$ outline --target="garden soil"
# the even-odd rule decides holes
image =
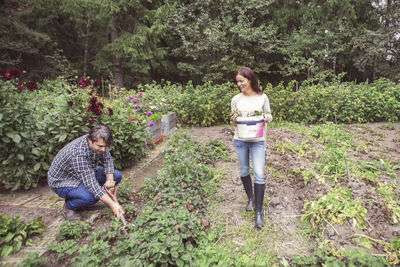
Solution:
[[[291,152],[280,153],[275,150],[275,143],[284,143],[299,145],[307,137],[292,131],[280,127],[268,129],[266,147],[266,170],[265,174],[266,186],[264,205],[264,219],[267,225],[259,232],[269,229],[263,245],[280,257],[311,254],[310,242],[301,233],[300,219],[303,212],[305,200],[315,200],[320,195],[331,191],[327,184],[313,179],[306,184],[296,170],[309,170],[316,159],[315,152],[299,156]],[[254,227],[254,218],[252,213],[245,213],[244,208],[247,201],[239,175],[239,168],[232,141],[233,127],[224,125],[209,127],[192,127],[187,130],[202,144],[213,139],[221,139],[227,147],[229,160],[219,160],[213,168],[222,172],[221,183],[218,193],[220,201],[215,210],[221,215],[216,218],[210,218],[210,228],[221,222],[227,226],[227,233],[234,233],[234,230],[244,226]],[[40,216],[48,227],[42,237],[34,239],[34,246],[24,248],[21,252],[0,261],[1,266],[14,266],[31,252],[37,252],[41,255],[45,254],[48,243],[54,240],[58,229],[63,220],[60,211],[64,202],[42,183],[37,189],[20,192],[0,192],[0,212],[12,216],[20,215],[23,221],[29,221]],[[340,181],[341,185],[350,189],[353,198],[360,199],[368,212],[366,218],[366,228],[362,230],[354,226],[354,222],[349,221],[341,225],[328,225],[324,232],[325,238],[330,240],[335,246],[354,249],[354,240],[350,237],[355,234],[368,236],[372,238],[388,241],[395,236],[400,236],[400,224],[390,224],[390,215],[381,205],[379,198],[368,181],[353,179],[350,173],[350,178]],[[364,148],[351,153],[351,157],[365,161],[371,161],[381,158],[390,158],[393,166],[400,166],[400,145],[398,139],[400,135],[400,123],[395,123],[395,129],[381,127],[381,122],[358,125],[348,125],[343,128],[356,137],[355,142]],[[140,191],[143,179],[153,177],[163,166],[160,151],[167,145],[168,137],[155,146],[144,160],[123,171],[123,175],[133,184],[133,192]],[[82,213],[86,220],[92,220],[104,227],[104,220],[96,220],[105,205],[97,204],[93,211]],[[240,235],[231,234],[220,239],[229,238],[231,242],[240,246],[245,242]],[[364,249],[372,254],[384,254],[382,245],[374,243],[371,249]],[[310,150],[323,150],[318,143],[310,143]],[[391,182],[389,177],[380,177],[381,182]],[[393,169],[398,180],[400,177],[400,169]],[[51,260],[52,256],[47,253],[47,259]]]

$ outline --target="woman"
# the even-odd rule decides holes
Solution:
[[[265,182],[264,178],[265,156],[266,123],[272,122],[272,119],[268,97],[260,90],[254,73],[249,67],[244,67],[239,69],[236,75],[236,81],[241,92],[233,97],[231,103],[231,121],[235,126],[234,145],[238,158],[240,169],[240,174],[243,185],[248,198],[248,203],[246,207],[246,211],[251,211],[253,204],[253,189],[250,174],[249,155],[251,155],[254,179],[254,208],[256,224],[257,229],[261,229],[264,225],[262,207],[264,198]],[[262,115],[260,123],[261,134],[244,138],[239,134],[238,123],[242,124],[241,119],[250,117],[260,114]]]

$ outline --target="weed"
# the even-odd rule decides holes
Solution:
[[[386,123],[388,124],[383,124],[379,126],[380,129],[389,130],[395,130],[396,128],[395,124],[391,123]]]
[[[349,189],[336,186],[331,192],[325,195],[319,196],[317,200],[313,201],[306,200],[304,206],[304,213],[300,220],[312,227],[305,230],[314,235],[326,224],[330,224],[333,228],[334,223],[342,224],[349,219],[355,219],[355,225],[362,229],[365,229],[364,222],[367,211],[361,204],[360,200],[355,200],[351,201],[351,193]]]
[[[43,223],[41,218],[37,218],[28,223],[24,223],[20,222],[20,216],[10,217],[4,214],[0,214],[0,258],[4,258],[11,254],[19,251],[23,245],[28,244],[32,242],[31,237],[44,231],[45,227]]]
[[[68,240],[70,239],[75,240],[79,240],[85,236],[89,233],[90,225],[87,223],[83,221],[64,221],[61,225],[58,232],[58,237],[62,240]]]
[[[78,251],[79,250],[79,246],[77,246],[75,241],[73,240],[67,240],[60,243],[56,241],[51,242],[47,247],[48,250],[57,252],[57,260],[61,260],[62,259],[67,255],[71,255]]]
[[[386,209],[391,216],[391,223],[394,224],[398,223],[400,220],[400,205],[399,201],[395,199],[395,197],[393,193],[394,188],[395,190],[395,185],[391,184],[378,183],[378,188],[376,189],[379,195],[383,198],[382,202],[382,206]]]
[[[46,262],[45,258],[40,257],[38,253],[36,252],[29,254],[28,258],[24,259],[21,263],[18,264],[18,267],[39,267],[44,266]]]

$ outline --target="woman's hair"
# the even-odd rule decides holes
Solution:
[[[112,144],[113,139],[112,132],[108,127],[103,125],[92,127],[88,133],[88,137],[92,142],[96,141],[101,138],[102,139],[104,140],[108,147],[109,146]]]
[[[255,74],[252,69],[251,69],[248,67],[241,67],[237,72],[236,76],[239,75],[240,75],[250,80],[250,84],[253,90],[258,93],[261,93],[261,91],[258,84]]]

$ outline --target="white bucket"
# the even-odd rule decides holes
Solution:
[[[263,137],[263,131],[264,133],[263,124],[263,120],[262,116],[253,116],[251,117],[237,117],[236,122],[237,122],[238,136],[239,138],[244,139],[252,139],[256,138]]]

